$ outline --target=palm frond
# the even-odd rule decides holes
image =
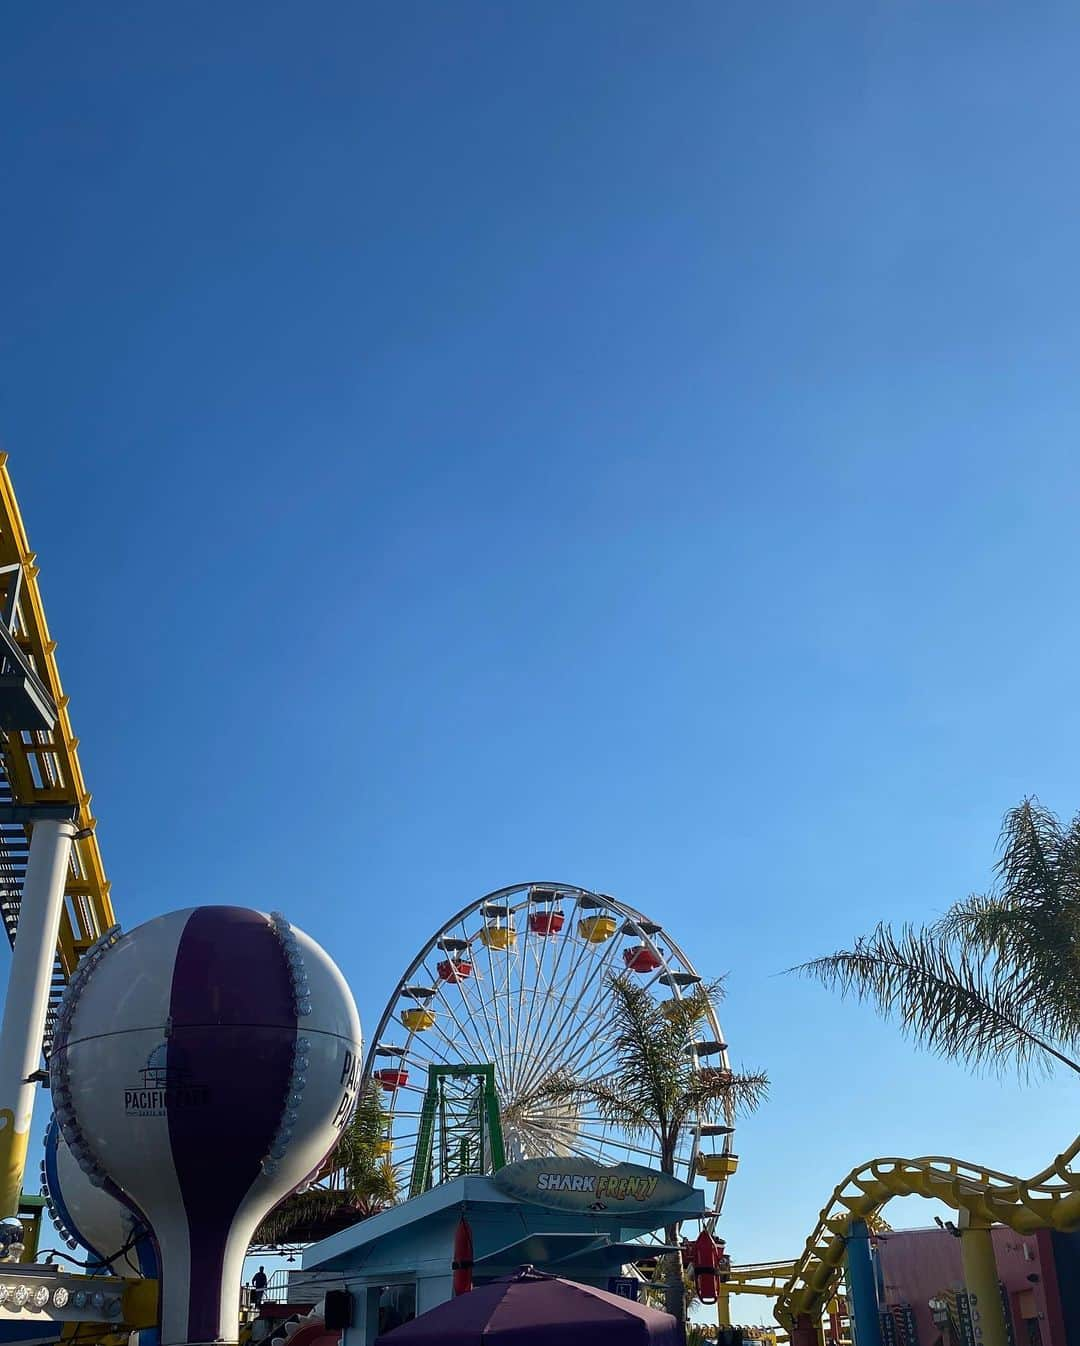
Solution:
[[[904,1033],[933,1052],[962,1061],[975,1068],[1002,1069],[1012,1063],[1022,1075],[1048,1068],[1053,1058],[1080,1072],[1080,1067],[1042,1036],[1038,1007],[1008,978],[995,974],[994,965],[962,948],[954,949],[930,931],[905,926],[897,933],[882,923],[871,936],[858,939],[853,947],[791,969],[847,996],[874,1003],[882,1017],[897,1019]]]
[[[733,1113],[747,1114],[756,1110],[768,1098],[769,1086],[768,1076],[762,1071],[729,1071],[707,1067],[697,1072],[680,1100],[679,1111],[687,1118],[698,1114],[704,1122],[712,1122]]]
[[[763,1073],[740,1075],[699,1069],[689,1048],[700,1036],[702,1019],[722,992],[720,983],[700,984],[687,996],[669,1002],[664,1013],[648,989],[621,973],[609,977],[612,1065],[601,1078],[582,1078],[565,1071],[554,1071],[536,1090],[538,1100],[590,1104],[605,1122],[622,1127],[633,1136],[649,1134],[657,1141],[663,1167],[673,1161],[680,1134],[689,1121],[753,1110],[766,1096],[767,1079]]]
[[[1042,806],[1036,798],[1030,796],[1004,816],[1000,837],[1001,855],[994,870],[1001,887],[1012,895],[1014,899],[1043,900],[1056,894],[1063,838],[1060,821],[1054,813]]]
[[[647,1101],[628,1094],[608,1078],[588,1079],[576,1077],[565,1071],[557,1070],[541,1081],[530,1097],[538,1102],[566,1102],[577,1105],[591,1104],[606,1123],[620,1125],[636,1136],[653,1130],[654,1118],[647,1105]]]
[[[940,939],[947,941],[960,940],[990,952],[1007,944],[1010,936],[1024,921],[1025,913],[1018,909],[1010,897],[992,893],[988,894],[974,894],[952,905],[944,915],[930,927],[931,932]]]

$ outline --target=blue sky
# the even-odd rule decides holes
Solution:
[[[462,903],[504,883],[548,876],[620,894],[670,926],[703,970],[730,974],[724,1024],[737,1057],[772,1072],[773,1100],[744,1130],[724,1228],[736,1261],[793,1254],[833,1185],[853,1163],[880,1153],[956,1153],[1022,1173],[1071,1139],[1076,1101],[1065,1079],[1022,1092],[914,1054],[891,1029],[778,972],[890,917],[920,919],[987,881],[1000,814],[1030,791],[1064,813],[1076,808],[1078,300],[1075,71],[1080,18],[1072,7],[981,4],[593,4],[68,5],[8,9],[0,51],[5,212],[0,431],[29,527],[122,921],[205,900],[282,906],[336,954],[370,1023],[422,937]]]

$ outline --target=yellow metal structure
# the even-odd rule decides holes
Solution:
[[[617,923],[614,917],[605,914],[585,917],[580,920],[578,928],[580,936],[589,943],[600,944],[613,937],[617,928]]]
[[[1010,1333],[1006,1324],[999,1283],[990,1222],[978,1220],[961,1211],[959,1220],[961,1252],[964,1283],[974,1315],[978,1315],[980,1346],[1009,1346]]]
[[[401,1011],[400,1017],[403,1025],[412,1032],[424,1031],[433,1027],[436,1021],[435,1012],[425,1008],[417,1007]]]
[[[778,1298],[795,1271],[796,1262],[788,1261],[755,1264],[737,1265],[731,1267],[728,1279],[722,1287],[728,1294],[751,1294]]]
[[[478,933],[481,941],[487,948],[503,951],[516,946],[516,930],[511,926],[485,924]]]
[[[1024,1180],[981,1166],[943,1157],[876,1159],[851,1171],[834,1191],[780,1295],[774,1311],[779,1324],[789,1331],[803,1314],[816,1323],[826,1302],[836,1293],[844,1262],[844,1241],[851,1220],[875,1217],[892,1197],[914,1195],[939,1200],[977,1222],[1001,1223],[1019,1233],[1029,1234],[1043,1227],[1066,1232],[1080,1228],[1080,1175],[1069,1167],[1080,1152],[1080,1136],[1072,1145],[1035,1176]]]
[[[122,1309],[125,1326],[132,1329],[152,1328],[158,1323],[159,1282],[154,1279],[128,1280],[125,1286],[122,1303]]]
[[[58,950],[58,970],[66,982],[83,951],[116,922],[95,832],[96,820],[90,811],[91,795],[87,789],[78,757],[79,740],[75,738],[55,656],[57,644],[50,636],[37,580],[39,571],[25,531],[6,464],[8,455],[0,453],[0,566],[19,565],[22,572],[21,592],[16,606],[15,639],[50,692],[59,712],[55,731],[4,735],[2,755],[15,803],[22,805],[71,803],[78,808],[78,827],[89,834],[76,839]]]
[[[8,455],[0,453],[0,583],[11,636],[56,705],[57,717],[52,730],[6,731],[0,737],[0,805],[14,809],[70,806],[78,833],[72,847],[53,968],[43,1048],[47,1057],[56,1008],[82,953],[116,922],[95,832],[96,823],[78,757],[79,740],[74,735],[55,656],[56,644],[49,633],[38,583],[38,568],[19,510],[6,464]],[[25,1164],[26,1134],[16,1131],[12,1107],[0,1109],[0,1171],[6,1208],[16,1208]],[[31,823],[5,823],[0,830],[0,857],[8,876],[16,872],[29,844]],[[13,945],[17,936],[20,888],[9,876],[0,900],[0,914],[7,934]]]
[[[717,1313],[718,1327],[731,1326],[730,1296],[734,1294],[741,1295],[756,1295],[777,1298],[793,1272],[795,1263],[787,1261],[732,1266],[726,1279],[717,1286]],[[765,1335],[756,1339],[777,1341],[775,1335],[762,1329]]]

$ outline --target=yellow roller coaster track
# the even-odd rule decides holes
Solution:
[[[729,1276],[724,1288],[726,1293],[740,1295],[745,1294],[769,1296],[775,1298],[782,1292],[784,1286],[794,1273],[795,1265],[791,1260],[754,1264],[735,1265],[731,1267]]]
[[[842,1272],[846,1236],[851,1221],[874,1216],[892,1197],[914,1195],[939,1200],[953,1209],[966,1211],[979,1220],[1004,1224],[1019,1233],[1029,1234],[1041,1228],[1069,1231],[1080,1227],[1080,1175],[1069,1167],[1080,1151],[1080,1136],[1042,1172],[1024,1180],[973,1164],[937,1156],[914,1159],[879,1158],[852,1170],[833,1193],[779,1297],[774,1310],[778,1322],[789,1332],[804,1313],[816,1324],[826,1301],[834,1295]]]
[[[25,660],[47,690],[58,711],[54,729],[3,733],[0,749],[0,807],[71,806],[81,831],[73,845],[55,960],[43,1049],[48,1053],[56,1006],[83,951],[114,924],[114,915],[90,809],[91,796],[86,787],[78,757],[78,740],[74,735],[55,657],[56,643],[50,636],[37,580],[39,571],[24,527],[7,467],[7,454],[0,454],[0,566],[5,622]],[[0,822],[0,914],[9,939],[14,945],[31,823]]]

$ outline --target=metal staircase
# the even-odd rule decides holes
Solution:
[[[34,817],[66,817],[74,820],[79,830],[73,843],[64,905],[53,968],[43,1047],[47,1059],[59,1002],[82,953],[115,923],[87,791],[78,757],[79,740],[74,736],[55,658],[56,643],[50,636],[38,586],[36,556],[30,549],[6,465],[6,455],[0,453],[0,918],[11,947],[15,945]]]

